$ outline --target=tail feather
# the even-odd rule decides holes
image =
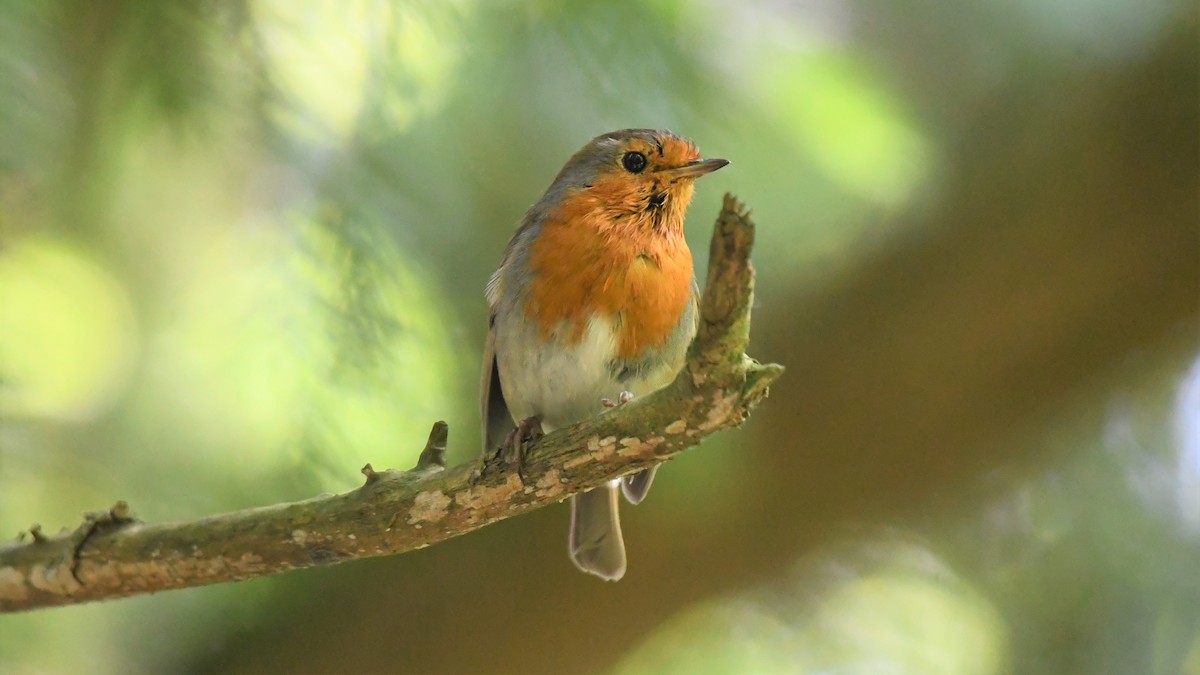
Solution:
[[[571,497],[570,557],[579,569],[607,580],[616,581],[623,577],[626,569],[626,558],[618,513],[618,491],[616,485],[611,484]]]
[[[659,465],[656,465],[652,467],[631,475],[624,476],[621,480],[621,485],[622,491],[626,499],[634,505],[638,504],[644,499],[650,488]]]

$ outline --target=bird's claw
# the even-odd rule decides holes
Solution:
[[[602,398],[601,401],[602,405],[606,408],[617,408],[631,401],[635,397],[630,391],[621,391],[615,402],[613,400],[606,398]]]
[[[500,460],[507,465],[515,465],[520,478],[524,483],[524,455],[526,450],[544,436],[540,418],[534,416],[523,419],[507,436],[500,450]]]

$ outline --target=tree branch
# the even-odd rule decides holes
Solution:
[[[0,546],[0,611],[8,612],[85,602],[251,578],[307,567],[414,550],[561,501],[571,495],[668,459],[720,429],[740,425],[784,370],[780,365],[762,365],[746,356],[754,275],[749,259],[755,229],[743,204],[728,194],[716,224],[698,334],[690,348],[685,368],[670,386],[605,413],[597,401],[598,416],[574,426],[552,432],[528,449],[519,470],[494,451],[474,462],[450,468],[444,466],[447,424],[436,422],[417,466],[409,471],[377,471],[364,466],[365,484],[348,493],[246,510],[183,523],[143,524],[132,518],[123,502],[108,511],[90,514],[75,532],[50,538],[32,527],[29,540]]]

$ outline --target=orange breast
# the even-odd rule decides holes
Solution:
[[[599,315],[612,318],[617,328],[618,356],[629,360],[664,344],[684,312],[691,295],[692,259],[680,227],[657,231],[634,222],[621,223],[602,211],[564,208],[546,221],[530,252],[530,266],[534,274],[526,311],[546,338],[559,326],[569,327],[569,341],[580,342],[591,316]]]

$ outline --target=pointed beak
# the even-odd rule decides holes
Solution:
[[[680,167],[673,168],[660,171],[659,173],[665,174],[672,178],[697,178],[717,170],[729,164],[727,159],[710,159],[696,160]]]

